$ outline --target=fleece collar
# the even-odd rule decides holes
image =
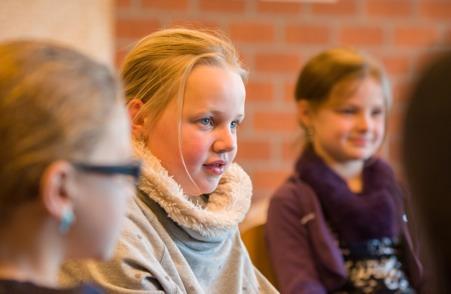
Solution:
[[[230,165],[222,177],[215,191],[208,195],[208,202],[202,207],[190,201],[178,183],[169,175],[167,170],[163,167],[158,159],[141,143],[134,143],[135,154],[139,159],[143,161],[142,170],[142,175],[138,187],[143,192],[162,207],[171,219],[181,226],[194,231],[205,237],[213,237],[221,235],[241,222],[244,218],[250,207],[252,191],[252,185],[249,177],[238,164],[234,163]]]

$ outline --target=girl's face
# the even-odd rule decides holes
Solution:
[[[354,161],[364,161],[373,155],[379,148],[383,140],[385,129],[385,120],[386,112],[385,101],[380,83],[372,77],[364,77],[366,78],[343,82],[333,89],[328,99],[316,108],[310,108],[308,116],[305,121],[306,126],[312,129],[312,142],[316,152],[321,156],[330,161],[338,163],[344,163]]]
[[[211,65],[199,65],[193,70],[187,81],[182,113],[180,113],[177,98],[173,100],[163,112],[159,120],[150,128],[146,142],[152,153],[159,159],[161,163],[181,186],[186,194],[192,196],[209,193],[215,190],[223,173],[234,160],[237,150],[237,128],[244,117],[245,89],[243,82],[239,74],[229,68]],[[181,135],[178,131],[179,122],[181,126]]]
[[[110,175],[84,171],[75,169],[75,183],[72,187],[73,195],[72,199],[75,221],[69,232],[73,246],[70,257],[106,259],[111,256],[121,229],[121,225],[125,218],[127,201],[133,194],[135,186],[132,177],[124,175]],[[131,154],[130,133],[128,119],[125,109],[120,104],[108,124],[108,129],[87,163],[101,165],[114,165],[130,163]]]

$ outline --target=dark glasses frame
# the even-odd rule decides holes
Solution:
[[[131,176],[137,183],[141,173],[141,161],[132,161],[132,162],[125,164],[100,165],[80,162],[71,162],[73,166],[77,169],[82,171],[95,173],[107,175],[122,175]]]

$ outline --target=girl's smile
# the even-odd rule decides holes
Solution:
[[[380,84],[375,78],[368,76],[339,84],[333,89],[327,100],[318,105],[312,105],[302,99],[299,103],[299,112],[303,122],[312,132],[312,144],[317,154],[321,157],[330,165],[342,171],[341,174],[353,174],[348,169],[361,170],[364,161],[375,154],[383,141],[385,131],[386,109],[385,101]]]

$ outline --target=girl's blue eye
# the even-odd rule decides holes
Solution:
[[[231,123],[231,127],[232,129],[236,129],[239,125],[240,124],[239,121],[234,121]]]
[[[214,125],[213,124],[213,120],[210,118],[203,118],[198,121],[203,125],[208,126]]]

